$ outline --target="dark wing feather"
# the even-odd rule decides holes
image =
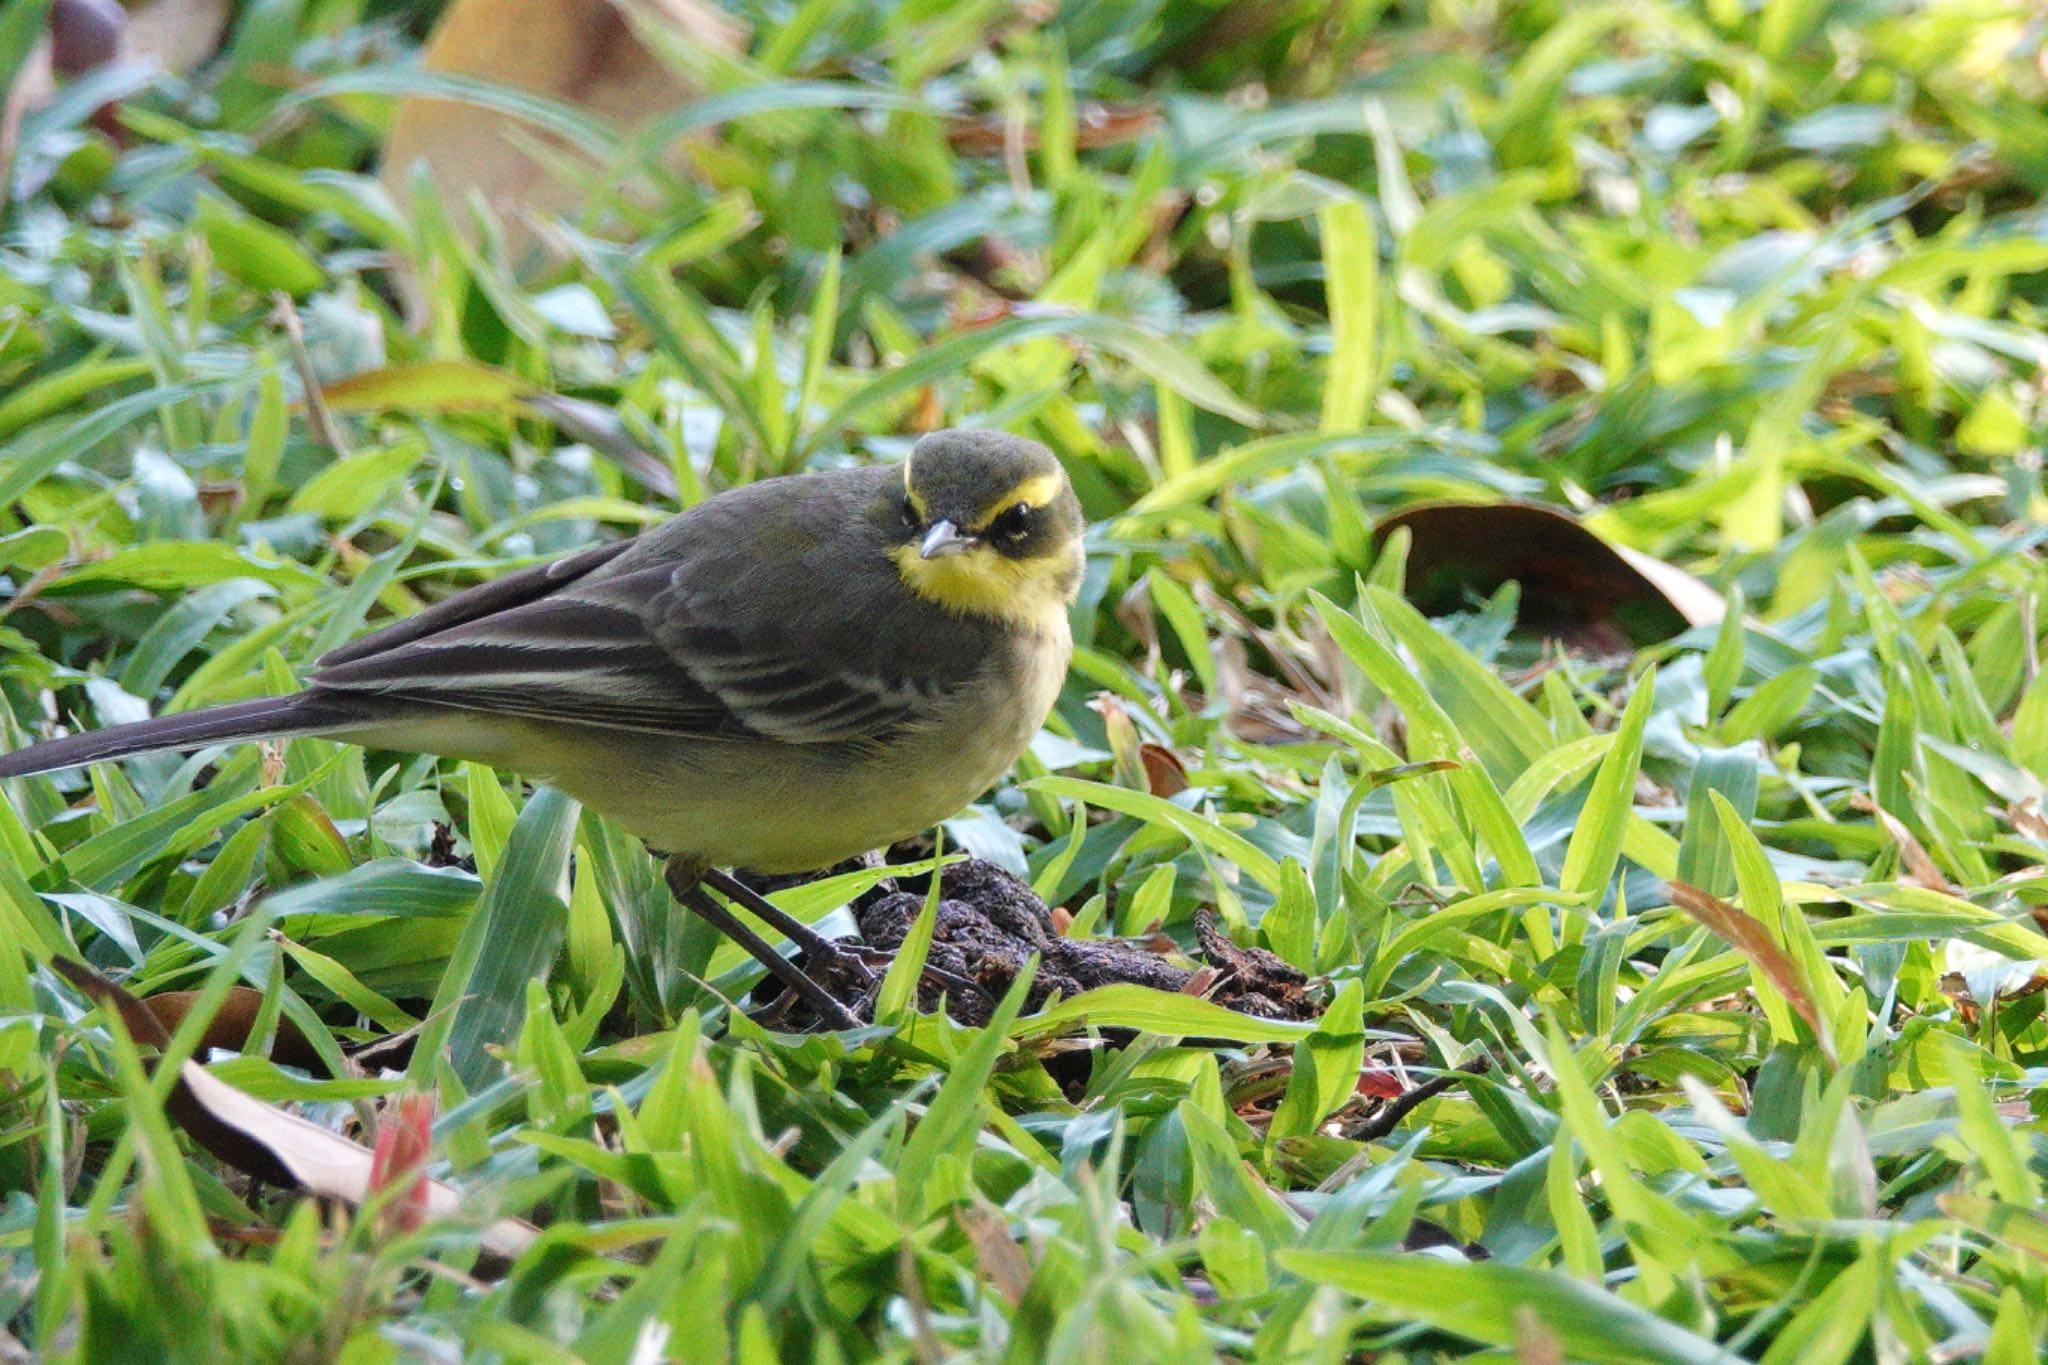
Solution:
[[[391,644],[374,652],[355,647],[313,676],[316,688],[547,721],[577,723],[688,738],[759,736],[793,743],[878,744],[918,720],[941,696],[934,685],[877,676],[810,660],[762,630],[746,631],[730,623],[702,620],[681,609],[673,587],[676,565],[660,565],[573,580],[498,609],[468,612],[438,631],[391,631]]]
[[[377,655],[441,631],[541,599],[615,559],[638,542],[630,538],[595,546],[547,563],[532,566],[459,593],[431,607],[328,652],[318,662],[323,667],[332,667]]]

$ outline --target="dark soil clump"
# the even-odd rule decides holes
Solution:
[[[1235,945],[1211,913],[1197,915],[1196,932],[1201,966],[1181,966],[1146,941],[1122,939],[1068,939],[1057,932],[1049,909],[1024,882],[989,862],[971,859],[944,868],[927,968],[919,986],[919,1007],[932,1012],[941,1007],[960,1024],[982,1026],[1034,953],[1043,960],[1027,996],[1027,1010],[1039,1009],[1056,994],[1068,998],[1105,985],[1134,984],[1170,992],[1194,991],[1228,1008],[1272,1019],[1313,1019],[1319,1012],[1302,973],[1267,951]],[[801,964],[858,1017],[872,1018],[876,984],[917,920],[927,899],[924,892],[898,890],[869,896],[853,907],[861,938],[841,942],[870,964],[875,982],[860,981],[846,963]],[[807,1011],[794,1003],[777,1026],[800,1027],[808,1023]]]

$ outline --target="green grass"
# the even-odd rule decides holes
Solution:
[[[900,454],[924,425],[979,420],[1043,438],[1064,455],[1095,524],[1072,680],[1035,752],[946,841],[1022,869],[1087,932],[1191,931],[1199,909],[1323,979],[1328,1012],[1311,1031],[1127,990],[969,1029],[914,1012],[899,980],[888,1025],[841,1038],[768,1035],[727,1007],[751,984],[745,959],[675,913],[640,848],[590,814],[482,771],[304,741],[11,782],[0,814],[0,1350],[63,1360],[1351,1359],[2034,1361],[2048,1339],[2047,993],[2048,684],[2040,680],[2048,221],[2043,21],[2017,3],[1259,4],[1111,0],[1030,18],[1010,5],[748,4],[749,55],[715,70],[686,173],[544,101],[520,108],[600,158],[568,261],[524,280],[448,227],[460,203],[397,220],[367,174],[397,93],[436,87],[404,64],[423,19],[401,4],[261,0],[208,69],[131,95],[119,144],[88,117],[119,80],[97,76],[24,122],[0,229],[0,695],[7,736],[273,692],[361,627],[754,477]],[[78,956],[140,993],[249,986],[259,1035],[288,1020],[321,1055],[422,1026],[411,1067],[332,1080],[256,1056],[200,1058],[247,1092],[371,1141],[384,1096],[434,1095],[434,1173],[466,1192],[463,1216],[414,1229],[247,1182],[165,1121],[163,1072],[47,965]],[[1614,659],[1510,635],[1512,591],[1431,623],[1403,602],[1399,540],[1376,554],[1370,525],[1415,500],[1506,496],[1578,508],[1607,539],[1687,566],[1742,604],[1734,617]],[[1368,1094],[1477,1066],[1373,1138]],[[546,1229],[511,1266],[478,1260],[486,1223],[514,1213]],[[1193,785],[1167,802],[1142,792],[1141,741],[1170,748]],[[420,330],[399,324],[386,264],[402,258],[430,281]],[[1102,102],[1151,111],[1103,146],[1080,144]],[[1023,120],[1031,146],[958,136],[968,117]],[[1401,1249],[1422,1219],[1487,1256]],[[789,899],[815,920],[863,888],[839,880]],[[304,366],[279,319],[278,292],[296,301]]]

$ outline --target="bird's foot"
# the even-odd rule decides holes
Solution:
[[[866,981],[873,982],[867,966],[804,923],[795,919],[727,874],[707,867],[699,860],[680,856],[669,857],[663,874],[672,893],[680,903],[739,945],[815,1012],[819,1019],[834,1030],[858,1028],[861,1022],[836,996],[794,963],[785,958],[734,913],[705,891],[707,885],[752,911],[803,949],[813,965],[844,961]]]

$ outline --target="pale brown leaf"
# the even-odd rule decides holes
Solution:
[[[1023,1248],[1010,1233],[1000,1214],[980,1206],[956,1209],[956,1221],[974,1249],[983,1276],[1012,1307],[1020,1305],[1030,1284],[1032,1268]]]
[[[634,21],[669,27],[681,41],[725,54],[739,51],[741,32],[724,13],[697,0],[454,0],[435,27],[421,59],[425,71],[473,77],[534,92],[578,107],[627,132],[683,105],[695,92],[634,33]],[[539,143],[558,153],[575,154],[514,117],[476,104],[424,98],[402,100],[385,141],[379,178],[400,205],[408,202],[415,166],[423,166],[458,227],[469,228],[466,204],[477,194],[499,215],[515,262],[535,243],[531,221],[560,215],[574,208],[579,187],[560,178],[526,149]]]
[[[359,1206],[375,1191],[373,1150],[298,1116],[268,1105],[217,1077],[190,1060],[180,1070],[181,1084],[207,1113],[249,1142],[261,1147],[305,1192]],[[538,1238],[540,1229],[522,1220],[509,1218],[495,1221],[483,1230],[482,1245],[487,1252],[503,1259],[514,1259]],[[460,1218],[465,1206],[464,1194],[442,1181],[426,1181],[426,1218]]]

